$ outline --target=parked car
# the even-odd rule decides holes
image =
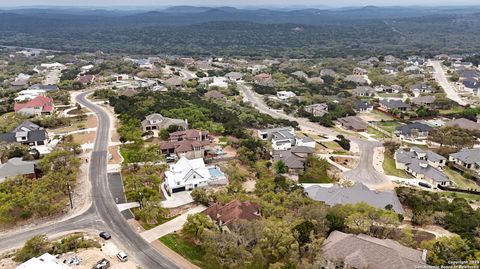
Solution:
[[[118,252],[120,253],[116,253],[118,254],[116,255],[119,260],[123,262],[124,262],[128,261],[128,257],[126,253],[122,251]]]
[[[92,269],[106,269],[110,267],[110,263],[107,259],[103,258],[103,259],[96,263],[97,264],[93,266]]]
[[[106,240],[107,240],[111,239],[111,235],[107,232],[101,232],[99,235],[100,237]]]
[[[418,185],[425,188],[431,189],[432,187],[428,184],[423,182],[419,182]]]

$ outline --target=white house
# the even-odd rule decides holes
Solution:
[[[17,97],[13,100],[20,102],[34,99],[35,98],[38,96],[46,96],[46,90],[27,89],[25,90],[23,90],[17,93]]]
[[[71,268],[58,261],[56,257],[48,253],[46,253],[38,257],[34,257],[16,267],[16,269],[66,269]]]
[[[295,146],[302,146],[311,148],[315,148],[316,144],[314,140],[308,137],[298,138],[300,137],[295,136],[295,132],[293,127],[281,127],[277,128],[258,130],[258,134],[261,140],[266,140],[270,139],[272,143],[272,150],[288,150]]]
[[[200,80],[201,83],[204,83],[210,87],[217,86],[215,87],[223,88],[227,88],[228,86],[228,79],[227,79],[224,77],[205,77]]]
[[[53,69],[62,70],[66,69],[66,66],[57,62],[53,63],[43,63],[42,62],[41,67],[48,69]]]
[[[294,92],[288,91],[281,91],[277,92],[277,98],[282,99],[280,100],[285,100],[296,97],[296,94]]]
[[[169,170],[165,172],[165,188],[169,193],[173,193],[192,190],[198,187],[206,187],[210,185],[224,185],[228,183],[228,179],[218,166],[206,166],[204,162],[203,158],[194,159],[190,160],[182,156],[178,162],[170,166]]]

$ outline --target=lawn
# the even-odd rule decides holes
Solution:
[[[321,142],[321,145],[325,146],[323,147],[325,148],[333,150],[334,154],[347,154],[348,152],[341,147],[337,142],[333,141],[328,141],[326,142]]]
[[[445,115],[449,114],[462,112],[464,109],[463,107],[459,106],[455,106],[450,109],[446,110],[439,110],[439,113],[443,115]]]
[[[368,126],[367,132],[372,135],[373,138],[380,139],[384,138],[386,135],[377,130],[370,126]]]
[[[393,133],[397,127],[402,125],[402,124],[396,121],[381,121],[376,123],[379,128],[384,130],[388,132],[393,134]]]
[[[179,235],[174,233],[163,236],[159,239],[164,245],[176,252],[187,259],[194,264],[202,268],[214,268],[211,264],[207,263],[204,259],[205,252],[203,248],[194,244],[194,243]]]
[[[394,176],[405,178],[411,178],[413,177],[404,171],[396,168],[395,161],[391,155],[387,153],[384,153],[384,157],[383,168],[385,172],[385,174],[389,175]]]
[[[390,121],[396,119],[390,115],[382,112],[380,111],[374,110],[368,114],[372,114],[377,120],[378,121],[382,121],[380,120],[386,121]]]
[[[456,186],[461,189],[476,189],[480,190],[480,186],[478,185],[473,181],[466,178],[456,171],[447,167],[444,171],[446,175],[455,182]]]

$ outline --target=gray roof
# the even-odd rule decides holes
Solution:
[[[225,73],[225,77],[231,79],[238,80],[236,79],[241,79],[243,78],[243,74],[239,72],[230,72],[226,74]]]
[[[402,149],[397,150],[395,153],[395,158],[397,162],[405,164],[406,167],[417,174],[423,175],[427,178],[437,182],[448,182],[451,180],[444,173],[428,164],[428,161],[433,161],[446,160],[445,158],[433,152],[429,151],[424,151],[418,148],[412,148],[409,152]],[[420,159],[419,154],[423,154],[421,153],[426,154],[425,159]]]
[[[408,108],[411,106],[400,100],[382,100],[381,99],[380,104],[384,105],[389,108],[391,109],[404,108]]]
[[[275,150],[272,152],[272,156],[274,161],[283,161],[288,168],[291,169],[303,169],[306,161],[305,154],[309,154],[314,152],[314,149],[312,148],[301,146],[295,146],[288,150]]]
[[[13,177],[19,175],[26,175],[35,173],[35,162],[27,161],[23,161],[22,158],[13,158],[4,163],[5,164],[0,164],[0,182],[2,181],[1,180],[9,177]]]
[[[410,101],[416,105],[432,104],[436,100],[435,96],[420,96],[415,98],[414,98]]]
[[[27,143],[39,141],[43,141],[47,140],[48,136],[48,135],[47,131],[43,128],[29,121],[24,121],[24,122],[15,128],[12,132],[0,134],[0,141],[3,141],[8,143],[12,143],[17,141],[15,136],[17,132],[27,132],[27,140],[22,142],[27,142]]]
[[[369,86],[359,86],[361,87],[356,87],[356,88],[352,90],[352,93],[357,95],[374,94],[376,92],[375,89]]]
[[[327,259],[334,260],[343,260],[345,264],[351,267],[356,268],[383,269],[405,269],[420,268],[427,265],[422,258],[422,251],[406,247],[391,239],[380,239],[361,234],[360,235],[348,234],[334,230],[325,241],[322,248],[323,254]]]
[[[473,148],[471,149],[463,149],[460,151],[456,153],[450,154],[450,156],[463,162],[467,164],[476,164],[480,165],[480,148]]]
[[[301,71],[297,71],[290,74],[299,78],[308,78],[308,76],[305,72]]]
[[[355,130],[362,130],[367,129],[367,123],[360,118],[356,116],[346,116],[348,117],[339,118],[338,120],[341,124],[349,127]]]
[[[58,86],[54,85],[47,85],[39,84],[35,84],[31,86],[30,85],[29,89],[33,89],[44,90],[48,92],[49,91],[54,91],[59,90]]]
[[[397,127],[396,130],[397,133],[400,133],[404,135],[409,136],[412,134],[412,130],[417,130],[420,132],[426,132],[432,129],[433,128],[425,124],[417,122],[413,122],[415,123],[412,123]]]
[[[305,191],[310,198],[317,201],[322,201],[331,206],[339,204],[354,204],[364,202],[376,208],[383,209],[389,204],[393,206],[393,210],[398,213],[403,214],[403,209],[395,192],[388,191],[384,192],[373,191],[361,183],[355,183],[352,187],[344,188],[337,185],[329,188],[316,185],[305,188]]]
[[[462,118],[458,118],[460,119],[455,119],[446,123],[445,126],[457,126],[457,127],[469,130],[480,130],[480,123],[475,122],[468,119]]]
[[[370,103],[366,101],[358,100],[356,103],[356,109],[365,109],[373,107]]]

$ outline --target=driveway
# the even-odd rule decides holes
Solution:
[[[199,205],[191,209],[185,213],[175,218],[152,229],[145,231],[140,234],[146,242],[153,242],[161,237],[174,232],[182,229],[183,224],[186,222],[188,215],[195,214],[203,211],[207,208],[203,205]]]

